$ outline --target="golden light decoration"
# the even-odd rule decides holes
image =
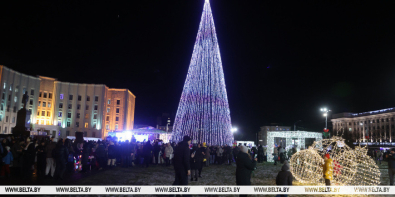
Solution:
[[[311,147],[309,149],[298,151],[297,153],[293,154],[290,160],[290,170],[293,175],[299,182],[304,183],[317,183],[322,177],[323,176],[322,169],[321,165],[322,165],[324,161],[322,157]]]
[[[328,153],[333,161],[333,180],[331,181],[332,185],[338,185],[342,186],[349,185],[359,185],[372,186],[380,184],[380,178],[381,174],[378,167],[373,159],[368,156],[366,148],[356,147],[355,150],[346,145],[343,138],[334,135],[332,138],[314,142],[307,150],[303,150],[296,153],[290,158],[290,166],[292,174],[299,182],[304,183],[317,184],[324,185],[323,171],[322,167],[324,155]]]
[[[332,138],[314,142],[312,146],[318,153],[323,158],[325,154],[329,154],[331,159],[333,160],[333,180],[330,182],[334,185],[347,185],[351,183],[356,172],[357,162],[357,158],[354,151],[347,145],[345,143],[343,138],[337,136],[333,136]],[[319,181],[324,184],[324,177]]]
[[[356,147],[354,151],[356,156],[357,162],[357,168],[356,173],[350,185],[376,186],[380,184],[380,178],[381,174],[379,168],[376,164],[375,160],[374,160],[369,156],[367,154],[367,148],[358,146],[359,147]]]

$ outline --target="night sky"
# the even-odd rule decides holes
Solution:
[[[222,58],[233,126],[240,128],[236,139],[254,140],[259,127],[273,123],[292,126],[296,120],[301,120],[300,129],[312,131],[322,131],[325,120],[319,109],[326,106],[335,113],[346,112],[360,112],[395,107],[395,65],[395,27],[394,1],[302,1],[210,0]],[[0,64],[29,75],[40,75],[53,77],[66,82],[105,84],[112,88],[127,88],[136,95],[135,124],[145,124],[156,126],[156,117],[169,112],[174,119],[189,65],[203,7],[204,0],[160,1],[129,1],[1,1],[0,6]]]

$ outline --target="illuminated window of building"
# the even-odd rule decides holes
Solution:
[[[49,99],[52,99],[52,93],[49,93],[48,96]]]
[[[88,128],[88,124],[89,123],[85,122],[85,128]]]
[[[116,113],[119,113],[119,108],[116,108]]]
[[[39,120],[38,121],[37,119],[36,124],[39,124]]]
[[[31,89],[30,95],[34,95],[34,89]]]
[[[120,100],[117,100],[117,105],[120,105]]]
[[[109,116],[106,116],[106,121],[109,121]]]
[[[19,86],[16,86],[15,91],[16,92],[20,91],[19,90]]]
[[[4,81],[3,89],[6,89],[6,83]]]
[[[86,110],[89,110],[89,105],[86,105]]]
[[[111,112],[110,111],[110,108],[107,108],[107,113]]]
[[[66,126],[67,124],[67,127],[70,127],[70,122],[67,122]]]
[[[94,114],[93,119],[97,119],[97,114]]]
[[[32,105],[33,105],[33,99],[30,99],[29,104]]]
[[[62,99],[63,101],[64,95],[62,94],[60,94],[60,99]]]
[[[51,106],[51,102],[48,102],[48,108],[52,107]]]
[[[12,123],[15,123],[15,117],[12,117]]]
[[[99,98],[98,96],[95,96],[95,101],[98,102]]]
[[[58,126],[61,126],[61,121],[58,121]]]
[[[67,117],[70,118],[71,118],[71,113],[69,112]]]
[[[90,97],[88,95],[86,101],[90,101]]]
[[[58,115],[58,117],[62,117],[62,112],[59,112]]]
[[[108,104],[111,104],[111,99],[108,99]]]
[[[41,107],[46,107],[46,102],[43,102],[43,106]]]
[[[109,130],[109,125],[106,125],[106,130]]]
[[[41,116],[45,116],[45,111],[42,111],[41,114]]]
[[[98,105],[95,105],[94,108],[94,110],[98,110]]]
[[[80,118],[80,113],[77,113],[76,116],[76,118]]]
[[[39,101],[38,104],[38,106],[41,106],[41,101]]]
[[[76,127],[79,127],[79,122],[76,122]]]
[[[63,108],[63,103],[59,103],[59,108]]]
[[[47,112],[47,117],[50,117],[50,113],[52,112],[48,111]]]
[[[115,125],[115,130],[118,130],[118,124]]]
[[[41,120],[41,125],[44,125],[44,120]]]
[[[69,95],[69,100],[73,100],[73,95]]]
[[[68,104],[68,109],[72,109],[72,104]]]
[[[119,121],[119,117],[116,117],[116,121]]]
[[[81,97],[82,99],[81,95],[78,95],[78,101],[81,101]]]
[[[14,102],[17,102],[17,96],[14,97]]]
[[[40,112],[38,110],[37,115],[38,116],[40,116]]]
[[[11,84],[9,90],[12,91],[12,85],[14,84]]]
[[[89,114],[85,114],[85,119],[88,119],[89,118]]]
[[[44,92],[44,96],[42,97],[47,98],[47,94],[48,93]]]
[[[26,90],[26,88],[24,86],[22,93],[23,94],[25,94]]]

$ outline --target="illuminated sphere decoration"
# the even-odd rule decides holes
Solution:
[[[321,166],[324,162],[323,158],[311,147],[309,149],[298,151],[297,153],[293,154],[290,160],[290,170],[293,175],[295,179],[302,183],[318,183],[322,177],[323,175],[322,168]]]
[[[380,183],[380,178],[381,174],[379,168],[376,164],[375,160],[374,160],[369,156],[367,154],[367,148],[365,147],[356,147],[354,151],[356,155],[357,161],[357,168],[356,173],[353,180],[350,185],[374,186],[381,184]]]
[[[350,147],[345,144],[344,139],[338,136],[333,136],[332,138],[314,142],[312,146],[321,156],[323,158],[325,154],[329,154],[331,159],[333,160],[333,179],[331,183],[342,186],[349,185],[353,179],[356,172],[357,162],[357,158],[355,152]],[[324,179],[322,178],[320,183],[324,183]]]
[[[224,75],[220,53],[210,2],[207,0],[205,2],[197,36],[192,55],[186,79],[177,111],[173,127],[173,133],[172,140],[176,142],[181,141],[186,134],[198,142],[201,143],[205,142],[211,145],[231,145],[234,141],[231,123],[230,111],[228,101]]]

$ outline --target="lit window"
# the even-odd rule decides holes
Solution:
[[[14,102],[17,102],[17,96],[14,97]]]
[[[115,125],[115,130],[118,130],[118,124]]]
[[[58,117],[62,117],[62,112],[59,112],[58,115]]]
[[[42,111],[41,114],[41,116],[45,116],[45,111]]]
[[[111,104],[111,99],[108,99],[108,104]]]
[[[50,117],[50,113],[52,112],[48,111],[47,112],[47,117]]]
[[[23,89],[23,92],[21,93],[25,94],[26,90],[25,86]]]
[[[63,99],[64,95],[62,94],[60,94],[60,99],[64,100]]]
[[[106,130],[109,130],[109,125],[106,125]]]
[[[111,112],[110,111],[110,108],[107,108],[107,113]]]
[[[4,83],[3,88],[4,89],[6,89],[6,83]]]
[[[44,120],[41,120],[41,125],[44,125]]]
[[[41,107],[46,107],[46,102],[43,102],[43,106]]]
[[[37,115],[38,116],[40,116],[40,112],[38,110]]]
[[[61,126],[61,121],[58,121],[58,126]]]
[[[12,91],[12,85],[14,84],[11,84],[9,90]]]
[[[20,91],[19,90],[19,86],[16,86],[15,91],[16,92]]]
[[[41,101],[39,101],[38,106],[41,106]]]
[[[85,119],[88,119],[89,118],[89,114],[85,114]]]
[[[88,124],[89,123],[85,122],[85,128],[88,128]]]
[[[48,108],[52,107],[51,106],[51,102],[48,102]]]

